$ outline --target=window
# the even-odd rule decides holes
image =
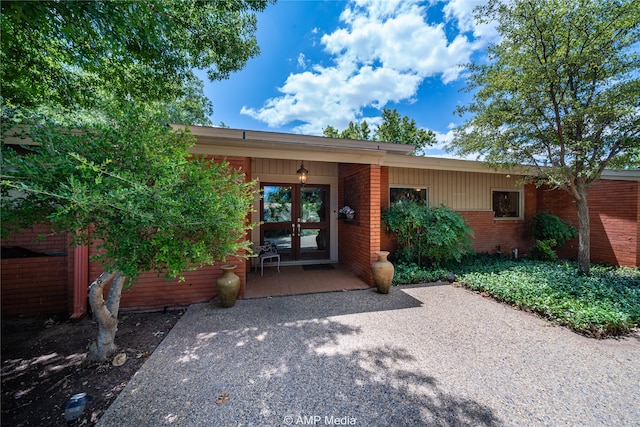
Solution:
[[[492,192],[492,208],[495,218],[514,219],[522,219],[522,199],[520,191],[494,190]]]
[[[422,202],[428,205],[428,189],[423,187],[422,188],[412,187],[398,187],[396,188],[390,188],[390,203],[391,205],[404,202],[405,201],[411,201]]]

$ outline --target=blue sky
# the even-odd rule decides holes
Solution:
[[[418,1],[410,0],[361,0],[339,1],[303,0],[281,0],[258,15],[257,39],[261,50],[260,56],[249,60],[245,68],[226,80],[212,83],[205,80],[205,92],[214,104],[213,123],[240,129],[321,135],[324,127],[331,125],[341,130],[351,121],[367,120],[374,129],[383,108],[395,108],[402,114],[415,119],[418,126],[436,131],[438,143],[426,155],[443,155],[442,147],[451,137],[451,128],[462,123],[463,119],[454,114],[456,106],[470,102],[471,94],[460,91],[465,85],[465,63],[482,59],[488,44],[498,40],[494,25],[475,26],[471,15],[473,7],[482,4],[483,0]]]

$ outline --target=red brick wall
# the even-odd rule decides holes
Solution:
[[[368,284],[373,285],[373,279],[370,268],[371,264],[377,259],[375,252],[380,250],[381,236],[380,208],[382,187],[381,182],[381,167],[377,165],[340,164],[338,171],[339,180],[338,191],[339,207],[357,200],[356,205],[352,206],[356,210],[355,221],[339,220],[338,230],[339,261],[348,267]]]
[[[3,247],[19,246],[37,252],[51,254],[59,254],[67,252],[67,238],[66,234],[53,234],[49,226],[42,224],[23,230],[19,233],[14,233],[7,238],[0,241]],[[40,236],[48,236],[43,239],[39,239]]]
[[[592,185],[589,189],[588,198],[590,214],[591,240],[591,259],[595,262],[603,262],[615,265],[640,266],[640,183],[636,181],[624,181],[602,180]],[[565,191],[542,188],[538,190],[538,209],[548,211],[570,221],[577,227],[577,213],[574,199]],[[572,259],[577,258],[578,240],[574,239],[558,252],[560,257]]]
[[[221,262],[211,266],[207,266],[194,271],[184,273],[185,280],[181,282],[176,279],[167,281],[163,276],[159,277],[155,272],[143,273],[132,287],[123,291],[121,301],[121,309],[135,311],[163,309],[165,307],[179,307],[211,300],[216,297],[216,280],[223,274],[220,268]],[[246,180],[250,180],[250,171],[251,165],[250,158],[236,157],[208,156],[208,158],[217,162],[227,161],[233,167],[245,174]],[[243,260],[231,257],[224,263],[237,265],[235,272],[241,279],[240,299],[244,297],[248,264]],[[90,270],[90,280],[97,278],[102,272],[100,265],[92,263]]]
[[[529,250],[533,242],[529,237],[526,221],[520,220],[513,221],[495,220],[493,212],[479,211],[466,211],[464,212],[459,212],[464,218],[468,225],[474,230],[473,249],[475,253],[496,253],[499,245],[502,253],[506,255],[510,255],[514,249],[518,249],[519,256],[525,255]]]
[[[34,241],[36,237],[49,231],[47,226],[41,225],[1,241],[3,246],[20,246],[34,251],[46,253],[69,253],[67,257],[48,257],[9,259],[2,259],[2,315],[23,315],[27,316],[40,314],[71,313],[73,309],[73,248],[68,247],[67,236],[63,234],[52,236],[42,241]],[[167,307],[177,307],[210,300],[216,297],[215,287],[217,278],[222,274],[218,264],[183,274],[186,280],[180,283],[176,280],[168,281],[154,273],[144,273],[132,288],[123,291],[121,303],[121,308],[125,310],[152,310]],[[244,173],[248,182],[251,175],[250,171],[251,165],[250,158],[242,157],[226,157],[230,165]],[[234,272],[241,278],[240,298],[244,296],[246,282],[247,264],[235,258],[229,258],[227,263],[239,265]],[[97,278],[102,271],[99,264],[91,263],[89,267],[89,282]],[[210,158],[219,162],[226,158]],[[93,248],[89,255],[95,253]]]
[[[389,167],[381,167],[381,189],[380,193],[381,207],[381,211],[389,208]],[[384,221],[381,220],[381,250],[388,251],[392,253],[397,249],[397,244],[394,235],[386,232]]]
[[[524,187],[524,220],[499,220],[494,218],[494,212],[490,211],[464,211],[458,212],[464,217],[466,222],[474,231],[473,250],[477,253],[495,253],[498,245],[503,254],[510,255],[514,249],[518,249],[519,256],[523,256],[529,252],[529,248],[533,245],[533,240],[530,235],[529,230],[529,223],[531,219],[537,212],[537,192],[534,185],[529,184]]]
[[[2,316],[30,316],[50,314],[61,314],[67,312],[67,256],[62,256],[49,257],[11,258],[1,260],[1,308]]]
[[[18,258],[9,258],[0,260],[2,269],[0,278],[1,288],[1,308],[2,316],[28,316],[66,313],[68,291],[67,287],[68,273],[68,256],[48,256],[46,257]],[[50,228],[46,225],[38,225],[19,233],[14,233],[6,239],[2,239],[2,246],[8,247],[19,246],[36,252],[61,255],[67,252],[67,236],[63,234],[51,235],[42,240],[38,240],[38,236],[51,234]]]
[[[220,268],[221,262],[211,266],[207,266],[197,270],[183,273],[185,280],[179,283],[178,279],[168,280],[152,272],[142,274],[131,288],[123,290],[120,307],[125,311],[135,311],[158,310],[167,307],[172,308],[186,306],[195,303],[210,301],[216,297],[216,280],[223,274]],[[241,278],[241,295],[244,295],[246,271],[244,262],[240,262],[236,259],[228,259],[226,264],[234,264],[239,265],[234,272]],[[92,263],[90,270],[90,281],[96,278],[103,272],[99,264]],[[107,294],[108,288],[105,288],[105,300]]]

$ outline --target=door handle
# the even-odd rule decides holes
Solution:
[[[300,224],[297,224],[297,228],[298,236],[300,235]]]
[[[296,233],[295,235],[296,228],[295,224],[292,224],[292,236],[295,237]]]

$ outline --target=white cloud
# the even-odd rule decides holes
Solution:
[[[306,62],[306,58],[304,54],[302,53],[301,52],[298,56],[297,61],[299,67],[303,69],[306,69],[307,67]]]
[[[426,22],[428,6],[416,0],[354,0],[349,2],[340,16],[342,27],[322,36],[321,41],[325,51],[333,57],[333,66],[312,65],[311,70],[290,75],[279,89],[282,95],[268,100],[259,109],[243,107],[241,113],[263,122],[272,127],[279,127],[296,121],[304,123],[293,131],[309,134],[322,134],[322,128],[330,124],[340,129],[346,127],[350,121],[361,121],[364,107],[384,108],[388,103],[414,99],[423,80],[427,78],[440,78],[445,84],[458,79],[463,70],[458,65],[468,62],[472,53],[481,46],[467,32],[477,29],[469,19],[470,7],[465,3],[469,0],[452,0],[444,9],[446,19],[456,19],[462,32],[449,40],[442,23],[436,24]],[[305,55],[301,53],[297,60],[300,66],[306,67]]]
[[[473,12],[474,8],[484,5],[487,1],[483,0],[450,0],[443,9],[445,15],[445,19],[449,20],[453,19],[457,21],[457,26],[460,31],[465,33],[469,32],[473,34],[474,38],[483,45],[494,42],[498,39],[499,35],[496,29],[496,23],[478,24],[474,23]]]

